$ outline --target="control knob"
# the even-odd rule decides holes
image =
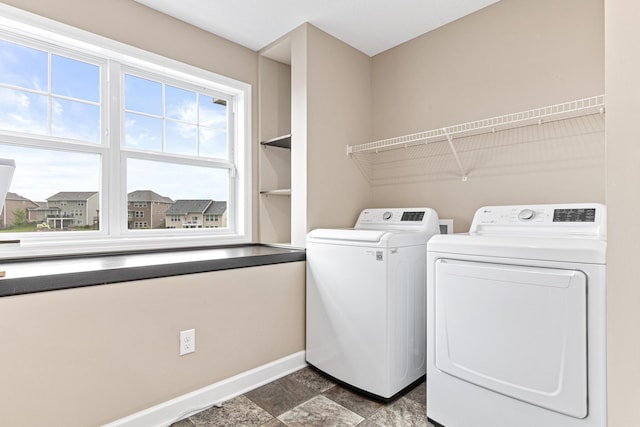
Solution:
[[[522,221],[529,221],[535,218],[535,211],[534,211],[530,209],[522,209],[518,214],[518,219]]]

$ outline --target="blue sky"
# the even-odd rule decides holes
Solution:
[[[49,72],[49,55],[45,52],[0,40],[0,128],[11,131],[59,137],[93,143],[100,143],[100,70],[97,65],[51,54],[51,71]],[[227,130],[226,105],[215,104],[213,98],[180,88],[156,82],[133,75],[125,75],[124,148],[162,152],[192,157],[226,158]],[[39,202],[60,191],[100,191],[100,157],[94,154],[66,152],[39,148],[19,147],[3,144],[0,138],[0,158],[13,158],[17,165],[10,191]],[[217,200],[228,200],[228,180],[226,171],[213,171],[207,168],[129,159],[127,191],[150,190],[173,199],[210,198]]]

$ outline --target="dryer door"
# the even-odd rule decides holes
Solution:
[[[436,367],[442,371],[461,379],[516,399],[578,418],[587,417],[587,350],[586,275],[580,271],[440,259],[435,264],[435,339]]]

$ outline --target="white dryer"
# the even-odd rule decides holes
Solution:
[[[422,379],[426,370],[425,347],[425,333],[426,243],[431,236],[439,233],[438,217],[434,210],[427,208],[406,209],[364,209],[353,229],[317,229],[308,233],[306,251],[307,276],[306,311],[306,359],[309,364],[342,383],[382,400],[391,400],[405,388]]]
[[[428,243],[427,316],[427,416],[436,426],[457,427],[597,427],[606,427],[606,208],[598,204],[551,205],[484,207],[476,211],[469,234],[436,236]]]

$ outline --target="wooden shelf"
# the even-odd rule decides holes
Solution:
[[[265,146],[269,146],[282,148],[289,149],[291,148],[291,134],[281,136],[264,141],[261,141],[260,144]]]
[[[292,195],[291,194],[291,189],[275,189],[277,190],[272,190],[260,191],[260,194],[269,195],[288,196]]]

